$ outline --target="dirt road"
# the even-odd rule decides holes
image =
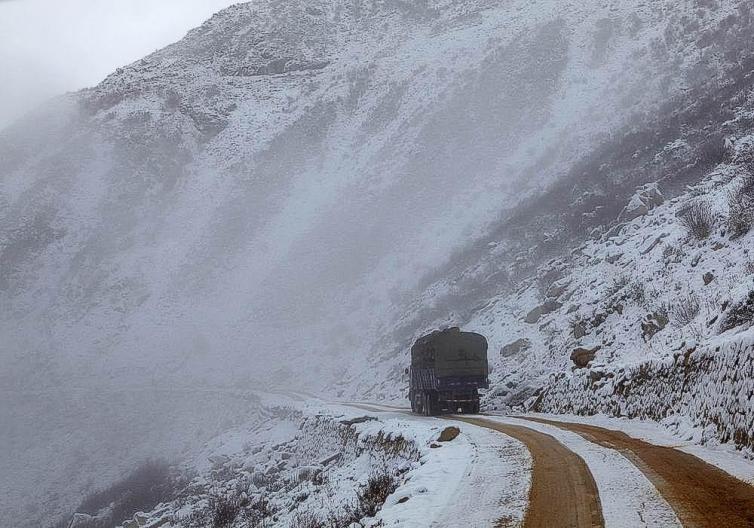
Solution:
[[[552,436],[524,427],[473,417],[454,416],[452,419],[495,430],[512,437],[525,444],[531,453],[533,462],[531,487],[528,507],[524,523],[524,528],[602,528],[604,524],[598,491],[595,481],[584,460],[568,449]],[[501,523],[501,528],[506,526]]]
[[[644,473],[674,510],[685,528],[754,528],[754,487],[739,480],[719,469],[690,454],[668,447],[657,446],[631,437],[621,432],[588,425],[562,422],[531,417],[527,417],[528,420],[558,427],[578,434],[590,441],[609,448],[618,450],[628,458]]]
[[[531,453],[533,463],[528,505],[523,528],[593,528],[605,526],[597,484],[585,461],[555,438],[546,433],[525,426],[525,420],[578,434],[587,441],[620,453],[643,473],[670,507],[684,528],[754,528],[754,486],[744,482],[693,455],[671,447],[660,446],[631,437],[624,433],[595,426],[534,417],[519,417],[515,424],[478,416],[452,416],[451,419],[494,430],[514,438],[524,444]],[[386,412],[383,406],[356,405],[365,410]]]

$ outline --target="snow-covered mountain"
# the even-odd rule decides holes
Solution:
[[[80,427],[81,399],[67,397],[72,389],[83,391],[98,410],[118,391],[141,394],[257,387],[306,388],[400,396],[404,347],[421,331],[447,322],[470,323],[488,301],[511,291],[541,263],[580,244],[598,227],[613,221],[637,186],[667,178],[663,191],[670,197],[706,173],[725,132],[726,103],[749,82],[752,22],[746,2],[470,1],[431,0],[407,2],[349,0],[283,2],[267,0],[234,6],[216,15],[181,41],[114,73],[99,86],[60,98],[0,134],[0,361],[0,387],[8,397],[9,446],[30,435],[63,405],[76,408],[60,431],[74,430],[96,445],[96,423]],[[164,403],[146,396],[119,414],[125,422]],[[691,153],[676,158],[665,146],[683,139]],[[143,440],[128,440],[122,459],[136,455]],[[12,453],[7,464],[26,463]],[[19,497],[33,480],[18,485]],[[165,413],[178,404],[165,400]]]

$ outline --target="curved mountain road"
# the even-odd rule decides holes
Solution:
[[[629,436],[622,432],[584,424],[558,421],[533,417],[523,417],[527,420],[553,426],[576,433],[594,443],[619,451],[636,465],[654,485],[673,509],[685,528],[754,528],[754,487],[736,478],[695,456],[670,447],[658,446]]]
[[[645,477],[675,514],[683,528],[754,528],[754,487],[693,455],[672,447],[656,445],[630,436],[623,432],[581,423],[566,422],[532,416],[519,416],[511,423],[502,417],[454,415],[447,418],[496,431],[518,440],[527,447],[532,457],[531,487],[529,491],[529,502],[522,528],[600,528],[606,526],[601,505],[600,492],[587,462],[556,438],[555,431],[560,430],[574,433],[589,443],[618,452]],[[404,409],[372,404],[350,404],[367,411],[412,413]],[[498,528],[509,528],[505,520],[498,524]],[[552,427],[553,435],[547,434],[548,429],[540,426]],[[627,485],[625,492],[629,494],[635,492]],[[525,421],[531,422],[533,427],[527,427]]]
[[[529,503],[524,523],[524,528],[601,528],[605,526],[597,486],[593,477],[584,460],[574,453],[553,437],[526,427],[514,425],[473,417],[453,416],[454,420],[462,421],[478,426],[492,429],[512,437],[523,443],[529,449],[533,460],[531,489],[529,495]]]

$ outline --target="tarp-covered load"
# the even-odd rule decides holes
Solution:
[[[434,369],[434,375],[439,378],[460,376],[467,377],[486,377],[488,373],[487,353],[488,345],[486,338],[480,334],[469,332],[461,332],[459,328],[450,328],[442,331],[436,331],[417,340],[411,350],[412,367],[420,369],[429,368]]]

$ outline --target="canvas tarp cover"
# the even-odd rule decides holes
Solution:
[[[468,332],[461,332],[456,329],[451,329],[440,332],[434,332],[417,340],[412,349],[412,365],[417,368],[433,368],[437,377],[464,376],[488,376],[487,351],[488,346],[486,340],[482,335]]]

